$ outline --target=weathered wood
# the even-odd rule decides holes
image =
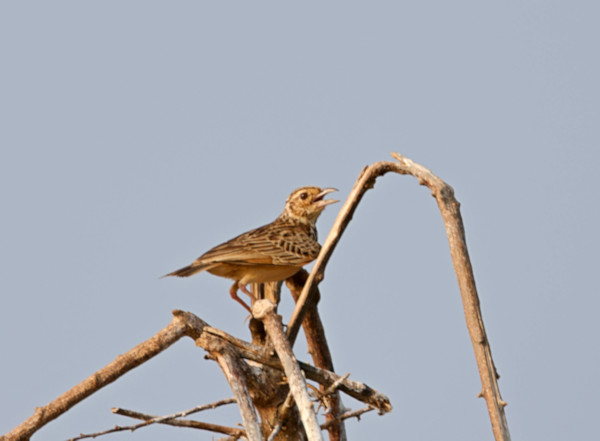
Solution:
[[[263,321],[266,331],[281,362],[286,375],[288,384],[295,401],[306,433],[309,441],[323,441],[320,427],[308,391],[305,379],[301,371],[295,356],[292,351],[284,331],[281,317],[277,315],[275,311],[276,307],[270,300],[258,300],[252,307],[252,313],[255,318]]]

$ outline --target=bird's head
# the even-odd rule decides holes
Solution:
[[[332,188],[327,188],[323,189],[318,187],[310,186],[299,188],[293,191],[287,199],[285,207],[282,216],[300,222],[314,224],[326,206],[340,201],[334,200],[325,200],[324,196],[338,189]]]

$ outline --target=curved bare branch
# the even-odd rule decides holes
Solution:
[[[391,154],[399,162],[378,162],[366,167],[361,173],[347,199],[340,211],[322,247],[321,251],[303,288],[288,326],[287,334],[291,345],[293,345],[311,299],[316,295],[316,287],[323,278],[326,265],[358,205],[366,191],[372,188],[377,178],[391,171],[399,174],[415,176],[420,184],[428,187],[438,204],[447,234],[451,255],[461,294],[467,326],[473,346],[482,384],[482,390],[480,394],[486,401],[494,435],[497,441],[511,441],[504,409],[506,404],[501,397],[497,380],[498,376],[493,361],[490,347],[483,323],[475,281],[466,243],[464,227],[460,211],[460,203],[455,199],[453,188],[426,168],[397,153]]]

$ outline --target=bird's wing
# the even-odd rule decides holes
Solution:
[[[296,265],[301,266],[310,262],[316,258],[320,250],[320,246],[316,240],[316,234],[307,227],[297,225],[279,224],[275,222],[245,233],[211,249],[196,260],[191,266],[207,266],[213,263],[226,263],[245,264]]]

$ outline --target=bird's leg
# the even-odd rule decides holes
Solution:
[[[255,297],[253,293],[247,289],[246,285],[244,285],[241,283],[238,284],[238,285],[241,290],[252,299],[255,299]]]
[[[253,292],[253,291],[248,290],[247,285],[241,284],[243,283],[238,283],[238,286],[240,290],[250,297],[251,301],[251,306],[254,302],[254,301],[258,299],[256,295]]]
[[[237,291],[239,287],[243,292],[247,294],[253,299],[253,295],[247,290],[245,286],[240,284],[236,281],[231,287],[230,290],[230,294],[231,298],[241,304],[247,311],[251,313],[251,308],[237,295]]]

